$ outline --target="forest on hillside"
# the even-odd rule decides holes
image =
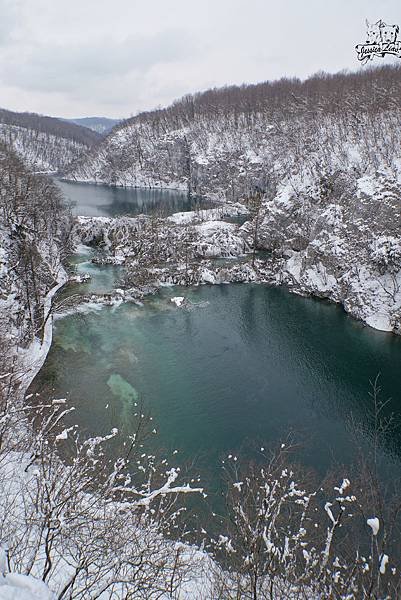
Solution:
[[[359,176],[370,169],[388,168],[393,174],[398,168],[399,146],[401,68],[388,66],[359,72],[333,75],[321,73],[304,81],[287,79],[253,85],[233,86],[186,96],[165,109],[142,113],[117,126],[108,137],[64,170],[67,178],[114,184],[181,188],[195,194],[217,195],[228,200],[236,200],[259,192],[273,194],[277,181],[292,180],[295,186],[310,184],[320,176],[340,170]]]
[[[0,109],[0,140],[11,148],[30,166],[36,171],[57,172],[82,155],[87,150],[102,138],[99,134],[89,129],[58,119],[33,113],[19,113]]]

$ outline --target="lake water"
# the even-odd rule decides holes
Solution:
[[[173,190],[167,190],[113,187],[102,185],[70,182],[59,180],[55,180],[67,199],[71,204],[72,214],[82,216],[97,216],[114,217],[123,215],[130,216],[141,214],[148,214],[164,216],[177,212],[192,210],[199,208],[210,208],[214,204],[204,199],[190,196],[186,193]]]
[[[177,460],[183,463],[197,457],[205,478],[213,488],[217,485],[221,457],[230,453],[241,453],[241,447],[249,441],[265,445],[279,440],[290,431],[305,445],[298,455],[303,462],[323,472],[335,463],[351,464],[355,457],[356,430],[363,429],[364,444],[369,445],[373,427],[367,413],[372,406],[370,383],[379,372],[383,398],[391,398],[387,411],[401,415],[401,338],[372,330],[348,317],[339,306],[293,295],[284,289],[258,285],[232,285],[192,288],[163,288],[159,294],[146,299],[143,306],[127,304],[66,317],[56,321],[52,348],[35,385],[50,385],[56,397],[67,397],[76,408],[72,419],[91,434],[103,434],[116,427],[130,431],[135,402],[140,399],[153,416],[159,435],[154,438],[155,447],[179,451]],[[94,280],[79,287],[80,292],[104,293],[113,286],[119,272],[111,267],[97,267],[82,256],[77,258],[80,271],[90,270]],[[399,470],[401,447],[399,432],[392,432],[382,453],[387,462]],[[189,307],[177,308],[170,298],[176,295],[185,295]]]

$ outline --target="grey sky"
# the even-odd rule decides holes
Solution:
[[[374,22],[381,18],[388,23],[401,25],[401,6],[398,0],[341,0],[337,1],[307,0],[172,0],[0,0],[0,106],[15,110],[26,110],[66,117],[101,115],[115,117],[128,116],[142,110],[165,104],[186,93],[231,83],[254,82],[294,75],[305,77],[319,70],[334,71],[358,68],[354,47],[365,40],[365,17]]]

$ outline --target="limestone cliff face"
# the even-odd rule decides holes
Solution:
[[[375,328],[399,333],[401,326],[401,187],[395,179],[383,174],[361,177],[355,180],[338,173],[294,195],[290,185],[285,186],[272,201],[266,202],[263,208],[263,219],[259,229],[258,244],[260,248],[271,250],[273,258],[271,265],[277,282],[283,282],[293,291],[317,296],[341,303],[347,312]]]

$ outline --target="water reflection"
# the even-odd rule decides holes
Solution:
[[[209,208],[213,206],[211,202],[200,198],[190,197],[184,192],[173,190],[167,190],[136,188],[124,188],[90,184],[70,182],[55,180],[72,206],[72,214],[83,216],[99,216],[114,217],[123,215],[130,216],[141,214],[149,214],[161,216],[166,216],[176,212],[194,210],[198,208]]]

